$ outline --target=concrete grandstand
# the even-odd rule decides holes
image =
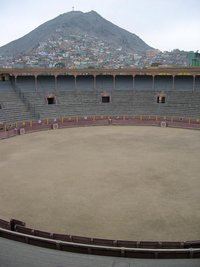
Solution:
[[[170,116],[191,117],[198,117],[200,113],[200,108],[198,104],[200,99],[200,74],[198,68],[170,69],[160,68],[155,69],[117,70],[110,71],[102,70],[83,70],[79,71],[71,70],[9,70],[0,70],[0,87],[1,99],[0,122],[12,122],[24,120],[54,118],[69,115],[79,116],[82,115],[155,115]]]

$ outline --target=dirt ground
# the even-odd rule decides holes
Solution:
[[[200,239],[200,132],[193,130],[131,126],[107,126],[101,127],[75,128],[35,133],[0,141],[0,218],[5,219],[15,218],[23,220],[27,223],[27,227],[53,232],[94,237],[133,240],[185,240]]]

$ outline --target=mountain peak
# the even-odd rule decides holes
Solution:
[[[93,10],[90,11],[85,13],[86,14],[93,15],[100,16],[100,14]]]
[[[97,16],[101,17],[100,14],[99,15],[96,11],[92,10],[91,11],[85,12],[78,10],[71,10],[73,11],[66,12],[60,15],[61,16],[75,16],[82,15],[86,16],[90,15]]]

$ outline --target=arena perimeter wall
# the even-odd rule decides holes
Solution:
[[[34,121],[18,122],[10,124],[0,124],[0,139],[9,138],[15,136],[44,130],[48,130],[52,129],[54,130],[64,128],[76,127],[93,126],[119,125],[134,126],[148,126],[169,127],[191,129],[200,129],[200,119],[198,118],[174,117],[141,115],[135,116],[106,116],[76,116],[64,117],[56,119],[49,119]]]

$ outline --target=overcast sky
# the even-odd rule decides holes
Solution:
[[[149,45],[162,51],[166,50],[170,51],[177,48],[185,51],[195,50],[200,50],[200,0],[0,0],[1,7],[0,18],[1,31],[0,46],[21,37],[43,23],[63,13],[71,11],[73,6],[75,10],[86,12],[94,10],[106,19],[123,28],[137,35],[141,38]]]

